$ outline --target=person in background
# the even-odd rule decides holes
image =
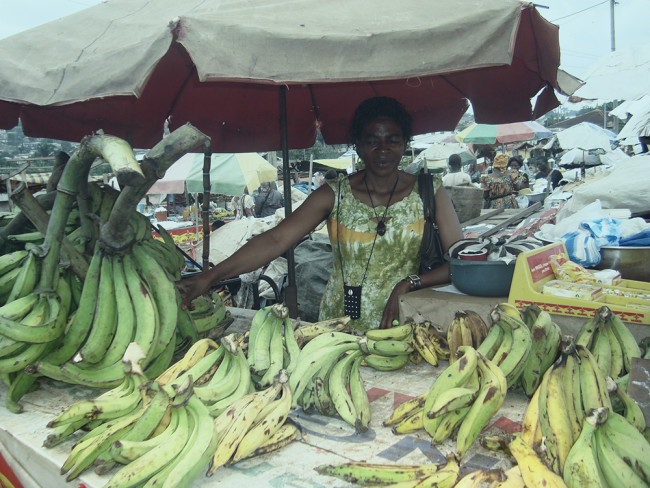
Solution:
[[[254,237],[230,257],[209,270],[175,283],[183,299],[182,308],[190,308],[193,299],[209,290],[212,283],[259,268],[284,253],[325,220],[334,256],[334,265],[320,305],[319,320],[344,316],[352,308],[350,327],[361,332],[373,328],[389,328],[399,317],[399,297],[408,292],[450,281],[448,262],[419,275],[420,249],[425,224],[423,203],[418,191],[418,177],[400,170],[402,156],[413,133],[411,116],[397,100],[387,97],[373,97],[362,102],[354,113],[350,131],[350,140],[364,164],[364,168],[350,175],[342,174],[313,191],[298,208],[276,226]],[[434,176],[435,216],[444,253],[463,236],[451,199],[438,178]]]
[[[240,199],[241,211],[241,215],[244,217],[255,217],[255,201],[253,197],[249,193],[247,185],[243,191],[243,193]]]
[[[471,176],[461,171],[461,157],[457,154],[452,154],[449,158],[448,162],[449,172],[443,176],[442,183],[444,187],[460,186],[465,185],[471,185]]]
[[[284,207],[284,202],[282,194],[277,190],[277,186],[275,182],[263,182],[260,186],[260,190],[255,201],[255,215],[258,217],[265,217],[274,215],[276,210]]]
[[[518,191],[529,187],[529,176],[525,172],[521,171],[521,162],[518,158],[513,156],[509,160],[509,164],[508,169],[516,175],[515,189]]]
[[[499,153],[494,157],[492,168],[492,172],[482,178],[482,187],[484,190],[484,198],[486,201],[485,208],[491,209],[502,208],[520,208],[516,200],[517,190],[515,186],[517,177],[512,171],[506,171],[508,164],[508,156],[503,153]]]
[[[551,185],[551,189],[555,189],[559,184],[563,177],[561,172],[557,169],[552,169],[547,161],[543,159],[537,160],[537,168],[538,172],[535,176],[535,179],[539,179],[543,178],[547,180]]]
[[[480,183],[482,174],[477,163],[475,162],[471,164],[469,172],[472,184],[473,183]]]

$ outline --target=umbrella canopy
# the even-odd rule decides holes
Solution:
[[[566,149],[579,148],[585,150],[596,149],[601,148],[607,152],[611,150],[611,145],[617,135],[613,132],[588,122],[583,122],[558,132],[556,136],[559,144],[562,149]]]
[[[609,100],[633,100],[650,93],[650,44],[646,45],[640,45],[613,51],[598,59],[581,77],[585,83],[575,91],[574,96],[579,98]]]
[[[616,139],[624,143],[633,144],[638,143],[638,137],[650,137],[650,95],[646,95],[640,99],[627,103],[626,112],[632,115],[618,134]]]
[[[229,195],[241,195],[245,186],[251,194],[262,182],[277,180],[277,169],[257,153],[238,153],[234,154],[212,154],[210,172],[210,192]],[[164,177],[159,180],[149,189],[148,194],[173,193],[184,193],[186,189],[191,193],[200,193],[204,191],[203,182],[203,172],[204,158],[203,154],[188,153],[175,162],[166,172]]]
[[[374,0],[371,9],[364,0],[155,0],[108,0],[80,12],[0,40],[0,128],[12,128],[21,120],[26,135],[76,141],[98,129],[131,141],[134,147],[149,148],[162,138],[165,121],[171,130],[189,122],[209,136],[215,152],[265,151],[283,148],[283,136],[291,148],[312,147],[319,129],[328,144],[348,143],[349,121],[357,104],[370,96],[383,95],[398,98],[413,115],[415,133],[454,129],[471,102],[477,122],[498,123],[535,118],[557,106],[559,51],[558,28],[541,17],[532,4],[513,0],[494,0],[477,5],[475,0],[423,2],[419,0]],[[531,100],[540,93],[533,111]]]
[[[526,121],[503,124],[473,124],[468,127],[456,135],[456,139],[460,142],[479,144],[504,144],[514,142],[542,139],[554,135],[549,129],[534,121]]]
[[[453,154],[458,154],[461,158],[461,164],[467,164],[472,161],[476,161],[475,157],[469,153],[467,145],[463,143],[440,143],[438,144],[434,144],[418,154],[418,155],[413,162],[418,163],[426,158],[428,167],[435,167],[439,166],[446,168],[449,157]]]
[[[594,166],[602,164],[601,156],[605,152],[601,149],[589,150],[585,150],[577,148],[572,148],[563,154],[558,161],[558,165],[563,167],[568,166],[573,166],[577,165],[580,166],[584,163],[585,166]]]

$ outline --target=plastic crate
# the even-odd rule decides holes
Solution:
[[[520,309],[533,303],[552,314],[577,317],[591,318],[600,307],[606,305],[626,323],[650,325],[650,299],[641,298],[637,296],[650,294],[650,283],[646,282],[630,280],[623,280],[616,286],[598,285],[611,291],[593,300],[588,300],[551,295],[542,293],[543,285],[556,278],[550,264],[550,256],[561,255],[568,256],[564,242],[557,242],[534,250],[519,254],[516,263],[509,295],[508,302]],[[623,295],[637,295],[633,298]]]

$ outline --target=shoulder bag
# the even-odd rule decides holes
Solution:
[[[423,202],[425,224],[420,253],[420,263],[419,274],[425,273],[443,264],[444,262],[444,253],[440,239],[439,230],[435,220],[435,195],[433,187],[433,179],[431,174],[427,173],[420,173],[418,176],[418,188],[420,196]]]

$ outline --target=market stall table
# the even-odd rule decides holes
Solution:
[[[321,464],[341,463],[351,460],[365,460],[371,462],[403,464],[417,464],[444,460],[444,455],[455,450],[455,441],[448,440],[437,446],[432,446],[430,436],[422,430],[414,434],[396,435],[381,424],[398,404],[428,390],[438,375],[449,364],[442,360],[437,368],[423,362],[418,365],[409,364],[402,370],[383,372],[364,367],[362,373],[371,403],[372,420],[368,432],[357,433],[354,428],[339,418],[306,413],[299,409],[294,410],[290,416],[302,429],[302,438],[275,452],[218,470],[212,478],[201,476],[191,486],[244,486],[252,482],[255,487],[300,486],[323,487],[337,487],[350,486],[345,482],[318,474],[312,469]],[[45,424],[73,402],[97,396],[98,390],[74,385],[68,385],[44,379],[39,389],[24,396],[22,402],[26,410],[21,414],[11,413],[3,406],[8,387],[0,385],[0,451],[25,487],[100,487],[105,485],[111,475],[98,476],[90,470],[68,484],[59,471],[73,444],[71,439],[49,450],[41,446],[50,429]],[[505,402],[486,430],[491,434],[518,431],[528,400],[521,391],[509,391]],[[462,474],[483,467],[510,467],[513,461],[502,453],[488,451],[475,442],[461,463]],[[245,329],[255,311],[230,308],[234,321],[228,331]]]

